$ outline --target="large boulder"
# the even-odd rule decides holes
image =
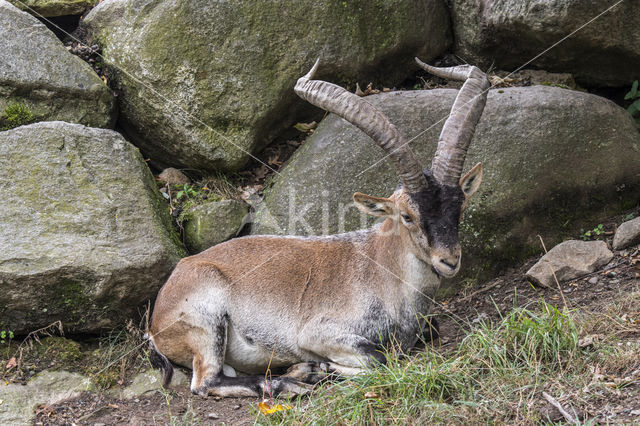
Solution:
[[[493,64],[502,69],[513,70],[533,60],[531,65],[548,71],[573,73],[580,84],[603,86],[630,86],[631,82],[640,77],[640,12],[640,7],[634,2],[611,0],[597,2],[577,0],[524,0],[520,1],[502,0],[451,0],[451,10],[456,43],[455,52],[467,62],[485,66]]]
[[[172,228],[168,208],[156,188],[153,177],[137,149],[113,131],[60,122],[42,122],[0,133],[0,197],[3,201],[0,217],[0,328],[21,334],[60,320],[69,332],[94,332],[124,322],[128,316],[135,315],[142,304],[153,297],[184,252]]]
[[[541,248],[538,234],[551,245],[581,226],[585,227],[601,217],[635,205],[640,191],[640,135],[627,112],[608,100],[594,95],[553,87],[534,86],[490,91],[486,107],[469,150],[465,166],[467,170],[479,161],[484,165],[483,183],[467,209],[461,229],[464,255],[462,277],[483,277],[509,264],[537,253]],[[362,132],[335,115],[329,115],[273,181],[256,216],[252,233],[301,234],[333,233],[357,229],[372,222],[361,215],[352,202],[352,193],[359,191],[378,196],[390,196],[398,182],[393,166],[381,150]],[[441,129],[457,93],[454,89],[437,89],[428,91],[390,92],[364,98],[382,110],[408,140],[417,157],[425,167],[429,167]]]
[[[19,8],[35,15],[35,16],[54,17],[69,15],[80,15],[93,6],[97,2],[94,0],[8,0],[13,4]]]
[[[323,62],[321,74],[329,73],[354,86],[356,75],[365,84],[371,79],[380,82],[399,82],[417,68],[406,66],[416,54],[430,59],[444,51],[450,44],[449,18],[443,0],[366,2],[340,2],[324,0],[287,2],[234,0],[226,1],[187,0],[143,2],[132,0],[104,0],[83,21],[88,38],[101,44],[106,63],[117,68],[113,72],[121,90],[119,97],[124,128],[135,143],[161,168],[169,165],[208,170],[238,170],[246,164],[250,156],[295,122],[302,112],[293,103],[304,104],[294,96],[293,87],[297,79],[308,71],[318,56]]]
[[[23,106],[35,120],[42,121],[58,120],[83,124],[88,126],[109,128],[115,125],[115,100],[109,89],[88,64],[70,53],[51,31],[33,16],[21,11],[6,1],[0,0],[0,81],[0,129],[5,121],[7,110],[17,105]]]

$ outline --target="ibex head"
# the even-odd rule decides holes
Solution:
[[[312,79],[318,65],[318,60],[309,73],[298,80],[295,90],[298,95],[309,102],[324,109],[337,114],[361,129],[383,148],[396,166],[401,184],[390,198],[381,198],[355,192],[354,200],[359,209],[370,215],[389,219],[382,227],[397,232],[416,257],[430,264],[439,275],[451,278],[459,271],[461,252],[458,234],[459,221],[470,197],[477,191],[482,179],[482,167],[480,162],[461,178],[462,170],[467,150],[485,105],[489,84],[485,74],[476,67],[467,65],[445,68],[434,68],[416,58],[416,62],[425,70],[439,77],[465,81],[457,97],[439,138],[438,146],[430,169],[423,170],[404,138],[382,113],[363,99],[331,83]]]

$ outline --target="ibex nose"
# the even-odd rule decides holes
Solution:
[[[458,265],[459,261],[459,257],[454,257],[456,258],[447,259],[443,259],[445,258],[440,259],[440,263],[451,269],[456,269]]]
[[[432,257],[432,264],[439,274],[445,277],[452,277],[458,272],[460,265],[460,255],[440,255],[436,254],[436,255]]]

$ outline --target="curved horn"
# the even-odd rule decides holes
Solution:
[[[409,147],[394,125],[390,123],[384,114],[363,99],[334,84],[319,80],[312,80],[319,63],[319,58],[310,71],[304,76],[298,79],[294,89],[297,95],[314,105],[336,114],[358,127],[382,147],[394,163],[402,183],[406,190],[410,192],[417,192],[428,185],[420,166]]]
[[[432,162],[432,171],[434,178],[444,185],[458,185],[468,148],[486,103],[487,95],[490,84],[485,73],[475,66],[465,65],[446,68],[439,68],[430,66],[415,58],[418,65],[425,70],[436,76],[465,82],[458,94],[440,135],[436,152]]]

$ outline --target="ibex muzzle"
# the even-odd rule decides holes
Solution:
[[[363,212],[386,219],[382,224],[366,230],[337,235],[314,237],[253,236],[234,239],[182,260],[158,295],[148,336],[154,348],[152,361],[165,371],[165,386],[170,381],[173,362],[193,369],[191,391],[204,395],[233,396],[257,396],[263,393],[295,395],[308,392],[313,385],[328,374],[354,375],[370,365],[386,361],[380,350],[392,341],[404,350],[413,347],[421,336],[431,304],[441,278],[454,276],[460,268],[461,251],[458,236],[459,221],[469,198],[479,188],[483,169],[479,163],[461,178],[466,152],[485,104],[489,83],[484,73],[470,65],[442,69],[431,67],[416,59],[420,66],[435,75],[465,81],[442,131],[431,169],[423,170],[401,135],[383,114],[363,99],[333,84],[312,79],[319,62],[294,87],[298,95],[313,104],[339,115],[362,130],[384,149],[395,164],[402,185],[387,199],[355,192],[354,201]],[[269,368],[289,367],[286,374],[266,381],[263,373]],[[249,375],[236,377],[234,369]]]

